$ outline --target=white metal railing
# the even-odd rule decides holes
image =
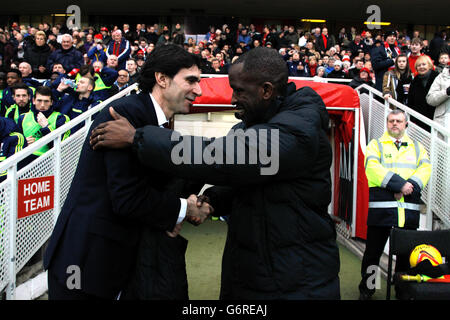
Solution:
[[[429,154],[432,165],[432,174],[428,183],[422,193],[422,200],[425,202],[427,210],[425,219],[421,219],[420,229],[433,230],[433,218],[435,214],[442,222],[445,228],[450,228],[450,130],[431,120],[419,113],[391,98],[384,100],[381,92],[373,88],[366,85],[362,85],[356,88],[360,96],[360,103],[366,130],[367,141],[381,137],[386,130],[386,117],[390,110],[390,105],[405,111],[408,116],[412,116],[431,127],[431,132],[426,131],[410,120],[408,125],[407,132],[412,139],[420,142],[425,148]]]
[[[79,155],[89,128],[92,122],[92,116],[111,102],[128,94],[137,88],[137,84],[133,84],[96,106],[83,113],[77,117],[4,161],[0,165],[0,172],[7,171],[7,179],[0,184],[0,291],[6,288],[7,299],[14,299],[16,283],[16,275],[43,244],[47,241],[51,234],[58,215],[67,195],[78,161]],[[54,208],[50,210],[17,220],[18,212],[18,180],[43,176],[54,176]],[[18,171],[17,164],[37,150],[53,141],[53,148],[23,168]],[[85,126],[68,138],[61,142],[61,138],[64,132],[85,121]]]

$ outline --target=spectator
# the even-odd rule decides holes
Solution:
[[[384,75],[395,63],[394,59],[400,54],[400,50],[396,44],[396,31],[386,31],[385,36],[386,42],[385,40],[384,46],[377,47],[372,50],[371,55],[371,60],[375,74],[375,88],[380,91],[382,91],[383,79]]]
[[[106,62],[106,66],[109,68],[116,70],[119,68],[119,65],[117,56],[110,54],[112,55],[109,55]]]
[[[90,75],[86,74],[79,79],[77,83],[76,89],[71,88],[64,80],[60,82],[56,90],[56,96],[57,100],[54,107],[58,111],[67,116],[71,120],[75,118],[100,102],[101,101],[95,100],[95,95],[92,94],[95,87],[95,79]],[[84,122],[79,124],[71,129],[71,135],[84,126]]]
[[[137,71],[138,68],[136,60],[132,59],[128,59],[126,63],[126,70],[127,70],[129,75],[129,79],[128,84],[131,85],[138,81],[137,80],[139,75]]]
[[[310,74],[311,78],[312,77],[316,76],[316,70],[318,66],[316,57],[314,56],[310,56],[308,60],[308,67]]]
[[[84,47],[82,51],[82,52],[87,53],[94,44],[94,36],[92,34],[88,33],[84,42]]]
[[[22,77],[22,81],[34,90],[36,87],[40,86],[40,82],[33,78],[32,75],[32,70],[31,65],[27,62],[21,62],[18,67],[18,68],[21,73]]]
[[[66,71],[61,63],[55,63],[53,64],[52,73],[58,72],[56,73],[60,74],[65,74],[66,72]]]
[[[433,119],[442,126],[446,128],[450,128],[450,80],[449,67],[447,66],[434,80],[426,97],[426,100],[429,105],[435,108]]]
[[[287,62],[287,64],[289,72],[289,76],[300,77],[308,77],[309,75],[307,64],[300,60],[300,55],[297,51],[292,54],[292,60]]]
[[[32,70],[32,76],[38,79],[47,79],[50,75],[50,71],[47,67],[47,61],[51,53],[50,48],[46,42],[46,34],[42,31],[37,31],[35,37],[35,42],[30,45],[26,48],[24,56],[24,60],[28,62],[31,66]]]
[[[245,44],[244,47],[248,48],[251,42],[251,38],[250,35],[248,35],[247,29],[243,28],[238,38],[238,43],[242,48],[242,44]]]
[[[50,88],[41,86],[36,89],[36,94],[30,111],[19,116],[17,128],[19,133],[23,134],[28,144],[34,143],[52,131],[70,121],[68,117],[54,110],[52,96],[52,92]],[[29,163],[50,149],[51,143],[37,150],[29,157],[28,157],[26,162]],[[64,134],[63,139],[67,138],[71,131],[68,131]]]
[[[338,41],[337,41],[340,46],[344,48],[348,48],[351,41],[350,36],[346,31],[345,27],[344,27],[340,29],[338,36]]]
[[[359,76],[360,70],[364,67],[364,63],[362,59],[357,58],[356,60],[355,58],[355,63],[353,67],[349,68],[348,75],[348,77],[352,79]]]
[[[423,55],[425,54],[421,52],[423,48],[423,43],[421,39],[419,38],[413,38],[410,45],[410,53],[408,56],[408,61],[409,67],[413,75],[416,77],[417,73],[415,69],[415,63],[418,57]]]
[[[119,30],[115,30],[112,35],[113,40],[110,43],[106,51],[107,58],[112,55],[116,56],[118,60],[118,69],[124,69],[125,67],[126,61],[130,56],[131,51],[130,46],[130,42],[126,39],[122,37],[122,32]]]
[[[94,101],[103,101],[109,98],[112,94],[111,89],[118,76],[118,72],[111,68],[105,67],[101,61],[96,61],[91,65],[83,66],[80,70],[80,72],[77,76],[77,82],[83,76],[87,74],[95,79],[95,87],[93,93],[94,97],[93,98]]]
[[[360,34],[357,34],[356,33],[355,38],[348,46],[348,47],[351,52],[352,56],[356,56],[358,53],[358,49],[362,50],[362,52],[366,52],[368,51],[364,42],[363,40],[362,42],[362,38]]]
[[[113,86],[112,91],[112,95],[114,95],[120,91],[128,87],[129,85],[129,74],[127,70],[126,70],[123,69],[118,71],[118,77]]]
[[[426,97],[434,80],[439,74],[438,72],[433,70],[433,64],[429,56],[424,55],[418,58],[415,65],[418,75],[413,80],[409,89],[408,98],[408,106],[429,119],[433,119],[435,108],[427,103]],[[416,118],[411,117],[411,120],[424,130],[430,132],[432,128]]]
[[[349,84],[349,86],[353,88],[354,89],[360,86],[361,85],[365,84],[371,87],[374,87],[374,85],[370,76],[370,70],[366,68],[361,68],[359,72],[360,72],[358,76],[355,76]],[[368,91],[364,89],[363,91]]]
[[[436,66],[435,70],[440,73],[446,68],[449,66],[450,61],[448,52],[441,52],[439,55],[439,61],[438,59],[439,64]]]
[[[102,36],[103,45],[108,46],[112,39],[110,35],[109,36],[109,32],[108,28],[104,27],[103,26],[100,30],[100,32]]]
[[[389,71],[385,73],[383,80],[383,95],[386,100],[390,98],[394,99],[401,103],[406,105],[408,98],[408,94],[412,80],[412,74],[405,54],[400,54],[395,60],[395,65],[394,69]]]
[[[13,96],[12,87],[17,84],[22,83],[23,83],[22,78],[21,72],[17,69],[10,69],[6,74],[6,87],[3,91],[3,96],[1,102],[0,116],[4,116],[7,109],[8,108],[15,103]],[[33,91],[30,89],[28,89],[30,96],[33,96]]]
[[[211,60],[211,69],[209,73],[212,74],[226,74],[226,72],[222,66],[221,67],[220,62],[218,59],[214,58],[212,59]]]
[[[434,38],[431,40],[429,48],[429,52],[430,58],[434,61],[438,61],[439,55],[441,51],[445,44],[446,33],[445,30],[443,30],[439,32],[436,32]]]
[[[25,139],[21,133],[15,132],[16,123],[10,119],[0,117],[0,163],[16,153],[21,151],[27,144]],[[6,179],[7,175],[7,170],[0,172],[0,182],[2,182]]]
[[[334,36],[329,36],[327,27],[322,29],[322,33],[317,39],[316,46],[316,50],[322,55],[324,55],[326,51],[327,51],[336,44],[335,41]]]
[[[56,50],[49,56],[47,65],[47,69],[52,70],[55,63],[60,63],[66,71],[71,71],[75,69],[79,69],[83,64],[83,57],[81,53],[73,47],[73,41],[72,36],[68,34],[64,34],[62,37],[61,48]]]
[[[185,40],[185,35],[181,28],[180,22],[175,25],[175,29],[173,33],[173,43],[181,46],[184,44]]]
[[[101,35],[96,35],[94,38],[94,45],[91,46],[87,53],[88,58],[91,59],[92,62],[96,61],[100,61],[104,63],[106,63],[107,59],[106,52],[105,53],[106,48],[103,44],[103,40]]]
[[[286,43],[288,47],[292,47],[292,45],[297,45],[299,41],[299,37],[300,38],[298,34],[295,30],[294,26],[290,25],[292,26],[289,26],[288,30],[285,34],[284,36]]]
[[[145,35],[146,38],[149,44],[150,43],[156,44],[158,40],[158,35],[156,34],[154,26],[147,26],[147,31]]]
[[[342,62],[338,60],[337,60],[335,61],[334,62],[334,68],[331,72],[327,74],[327,78],[332,78],[341,79],[348,78],[342,69]]]
[[[317,82],[321,82],[326,83],[326,80],[323,78],[326,78],[325,67],[321,66],[320,65],[317,69],[317,73],[315,77],[314,76],[314,81]]]
[[[17,123],[20,115],[29,111],[31,107],[31,99],[32,95],[30,95],[29,87],[25,83],[21,82],[16,84],[11,87],[13,98],[15,103],[6,109],[4,118],[9,118]]]

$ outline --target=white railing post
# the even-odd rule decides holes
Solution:
[[[9,211],[8,213],[9,217],[8,221],[9,237],[9,244],[8,275],[9,281],[6,293],[7,295],[7,300],[14,300],[15,296],[16,280],[16,243],[17,221],[17,197],[17,192],[18,188],[17,183],[17,166],[13,165],[7,169],[7,180],[10,187]]]
[[[373,139],[372,136],[372,113],[373,97],[373,93],[370,89],[369,92],[369,104],[367,112],[368,112],[368,134],[367,141],[369,141]]]
[[[428,183],[428,190],[426,207],[427,205],[426,212],[426,225],[425,223],[426,230],[432,230],[433,218],[433,213],[432,208],[434,192],[435,192],[434,175],[435,174],[433,168],[437,168],[438,157],[435,156],[436,144],[436,139],[438,139],[437,132],[436,128],[431,127],[430,157],[430,161],[432,166],[432,173],[430,176]]]
[[[61,170],[61,135],[57,135],[59,136],[54,140],[54,146],[53,144],[55,159],[54,184],[54,198],[53,219],[53,225],[55,225],[60,212],[61,206],[60,202]]]
[[[354,157],[353,166],[354,170],[353,175],[353,182],[352,215],[352,225],[351,227],[352,237],[356,237],[356,228],[357,200],[358,178],[358,166],[359,144],[359,139],[360,117],[360,109],[355,108],[354,112],[355,120],[354,135],[353,133],[354,139]]]

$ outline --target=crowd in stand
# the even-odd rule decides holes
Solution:
[[[99,28],[88,27],[84,30],[70,30],[58,24],[53,27],[44,22],[37,27],[14,24],[0,29],[0,131],[2,146],[0,157],[1,161],[102,101],[137,81],[140,68],[156,46],[174,43],[201,57],[203,74],[227,74],[228,66],[243,53],[256,47],[263,46],[273,48],[284,58],[291,77],[310,77],[317,81],[325,81],[325,78],[348,79],[347,84],[354,88],[364,84],[374,87],[383,93],[385,99],[391,98],[409,106],[430,118],[445,122],[444,117],[448,113],[449,81],[448,71],[449,57],[449,42],[445,31],[437,33],[431,41],[422,38],[417,30],[410,36],[406,32],[369,30],[361,31],[341,28],[337,34],[330,34],[326,26],[306,30],[287,25],[280,30],[267,25],[259,32],[254,25],[211,27],[203,38],[186,36],[179,23],[173,30],[166,26],[138,24],[133,28],[128,25]],[[433,82],[439,75],[439,95],[430,92],[438,88]],[[35,157],[43,153],[48,147],[35,151]],[[81,128],[80,124],[65,135],[72,134]],[[429,130],[428,126],[421,124],[425,130]]]

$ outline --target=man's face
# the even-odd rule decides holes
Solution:
[[[220,64],[219,61],[215,60],[212,62],[212,66],[214,69],[218,69],[220,68]]]
[[[77,84],[76,91],[77,92],[81,94],[87,93],[88,91],[92,91],[92,89],[93,89],[89,79],[85,77],[81,77],[83,78],[80,78]]]
[[[363,61],[359,60],[356,64],[356,68],[359,69],[361,69],[364,65]]]
[[[30,97],[26,89],[16,89],[14,94],[13,98],[16,104],[21,108],[25,107],[29,103],[30,99]]]
[[[445,65],[447,65],[449,61],[449,56],[448,54],[444,54],[440,56],[439,59],[439,63]]]
[[[122,38],[122,36],[121,32],[117,32],[117,31],[113,33],[112,37],[115,42],[120,42]]]
[[[73,44],[72,41],[73,40],[69,37],[63,37],[61,43],[62,48],[65,50],[67,50],[71,48]]]
[[[394,44],[396,40],[396,36],[392,35],[388,36],[386,40],[388,44],[392,45],[393,44]]]
[[[6,81],[7,85],[10,86],[14,85],[15,84],[20,82],[20,78],[19,77],[16,73],[12,72],[8,72],[7,74]]]
[[[92,64],[92,65],[95,71],[96,70],[101,70],[103,69],[103,65],[102,62],[98,61],[94,61]]]
[[[262,86],[256,84],[254,80],[248,78],[243,72],[243,64],[241,63],[232,66],[229,71],[229,82],[230,86],[233,90],[231,104],[235,105],[237,112],[236,117],[240,119],[248,126],[250,126],[256,123],[260,123],[262,118],[265,113],[266,104],[264,102],[262,95],[263,93]]]
[[[128,72],[133,73],[135,72],[137,68],[137,64],[132,60],[130,60],[126,62],[126,69]]]
[[[21,73],[23,78],[26,77],[28,77],[32,72],[31,66],[27,63],[23,62],[19,64],[19,70]]]
[[[411,52],[414,54],[420,54],[420,52],[422,48],[420,44],[418,43],[414,43],[410,45]]]
[[[403,135],[406,129],[406,121],[405,116],[402,112],[398,114],[390,114],[387,119],[387,130],[390,136],[396,138],[401,138]]]
[[[54,63],[52,72],[65,73],[65,71],[62,65],[60,64],[55,64]]]
[[[52,104],[52,100],[50,96],[47,96],[36,93],[36,97],[34,98],[33,99],[33,103],[35,106],[36,110],[43,112],[48,110],[51,106]]]
[[[120,70],[118,73],[118,75],[117,82],[121,85],[123,86],[124,85],[128,82],[129,78],[129,75],[127,71],[125,70]]]
[[[325,28],[322,29],[322,34],[327,35],[328,34],[328,30]]]
[[[115,68],[118,66],[118,61],[117,57],[111,55],[111,56],[108,57],[107,62],[108,67]]]
[[[202,92],[200,85],[199,86],[201,72],[199,68],[195,65],[189,68],[183,68],[172,78],[167,79],[168,84],[163,93],[164,100],[166,100],[168,108],[175,114],[184,114],[188,113],[196,97],[201,96]]]

